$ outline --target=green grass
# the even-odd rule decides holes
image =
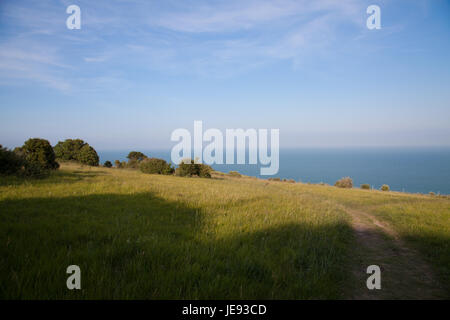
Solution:
[[[374,190],[344,190],[331,187],[315,186],[307,186],[299,186],[300,190],[315,196],[319,195],[324,199],[331,199],[348,207],[359,209],[374,215],[378,219],[388,224],[412,247],[418,250],[421,254],[432,266],[437,273],[444,288],[450,296],[450,198],[446,196],[435,196],[394,192],[386,192]]]
[[[2,178],[0,185],[0,298],[37,299],[229,299],[343,299],[344,288],[353,280],[349,263],[352,250],[356,244],[349,218],[341,205],[364,207],[393,224],[405,238],[426,254],[429,247],[436,251],[426,257],[440,272],[443,283],[448,286],[449,250],[449,199],[362,190],[346,190],[325,186],[271,182],[245,177],[238,179],[221,174],[212,179],[187,178],[144,174],[134,170],[81,167],[73,164],[63,164],[60,170],[45,179],[28,181],[18,178]],[[80,265],[82,290],[69,291],[66,287],[66,267],[72,264]]]

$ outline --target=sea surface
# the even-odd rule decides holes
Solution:
[[[383,184],[389,185],[392,190],[414,193],[426,193],[433,192],[443,194],[450,194],[450,148],[352,148],[318,149],[280,149],[280,157],[279,172],[271,177],[279,177],[304,182],[334,184],[336,180],[348,176],[352,178],[355,186],[359,187],[362,183],[367,183],[378,189]],[[237,171],[246,175],[267,178],[272,176],[260,176],[260,165],[211,165],[214,169],[222,172]],[[129,150],[121,151],[98,151],[101,163],[107,160],[125,160]],[[150,157],[158,157],[170,162],[170,150],[138,150]]]

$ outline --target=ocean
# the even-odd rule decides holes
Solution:
[[[450,148],[356,148],[314,149],[280,149],[280,156],[279,173],[273,176],[304,182],[317,183],[322,182],[333,185],[338,179],[348,176],[353,179],[354,186],[358,187],[364,183],[370,184],[373,188],[379,189],[381,185],[386,184],[390,186],[391,190],[415,193],[427,193],[431,192],[443,194],[450,194]],[[214,169],[222,172],[237,171],[245,175],[267,178],[272,176],[260,176],[259,165],[211,165]],[[125,160],[129,150],[125,151],[98,151],[101,163],[107,160]],[[170,161],[170,150],[136,150],[142,152],[148,156],[160,158]]]

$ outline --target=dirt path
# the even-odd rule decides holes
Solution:
[[[348,299],[439,299],[445,298],[445,294],[436,280],[430,267],[421,257],[419,253],[405,245],[396,232],[388,225],[377,220],[374,216],[359,210],[343,208],[352,218],[352,224],[356,234],[357,240],[360,245],[356,247],[352,255],[353,272],[357,281],[350,287],[347,295]],[[378,265],[381,270],[381,290],[369,290],[366,285],[366,281],[369,276],[366,272],[368,265]]]

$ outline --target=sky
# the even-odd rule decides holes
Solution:
[[[207,0],[149,0],[45,1],[0,0],[0,144],[10,148],[21,145],[30,137],[46,138],[53,144],[68,138],[82,138],[98,150],[149,149],[171,148],[170,134],[177,128],[186,128],[192,132],[194,120],[202,120],[204,128],[280,129],[280,147],[347,147],[450,146],[450,1],[394,0],[314,0]],[[374,4],[381,8],[381,29],[369,30],[366,25],[368,6]],[[66,8],[73,3],[81,8],[81,29],[68,29]]]

